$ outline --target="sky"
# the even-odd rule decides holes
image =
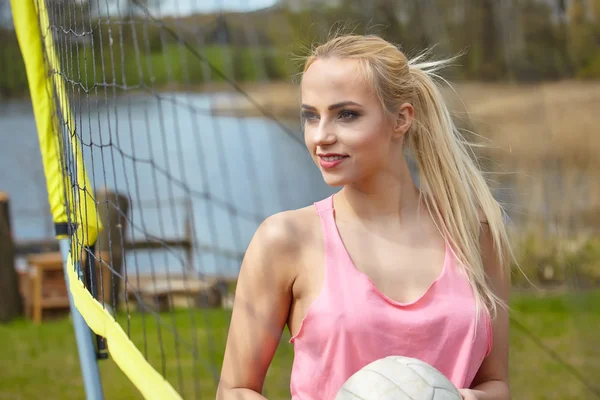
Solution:
[[[160,4],[161,14],[176,14],[178,9],[181,14],[192,13],[201,13],[210,12],[221,9],[245,11],[254,10],[271,6],[275,4],[278,0],[161,0]]]
[[[250,11],[267,7],[272,6],[279,0],[159,0],[160,8],[160,16],[170,16],[183,15],[197,13],[206,13],[218,10]],[[12,25],[9,13],[10,2],[4,0],[0,0],[0,26],[5,26]],[[101,11],[106,10],[108,4],[111,9],[115,10],[115,7],[120,1],[122,5],[124,0],[99,0]]]

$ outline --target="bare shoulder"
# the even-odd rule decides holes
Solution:
[[[301,249],[303,237],[310,232],[312,219],[316,217],[312,207],[306,207],[300,209],[284,211],[271,215],[263,221],[257,230],[255,237],[261,240],[261,243],[268,246],[272,250],[284,253],[291,252],[295,252]]]
[[[254,265],[259,268],[271,268],[270,273],[275,272],[287,281],[293,281],[297,275],[303,254],[310,245],[314,239],[315,227],[319,220],[313,206],[309,206],[300,209],[290,210],[277,213],[270,216],[263,221],[257,229],[246,254],[246,260],[260,258],[262,262],[245,262],[246,265]]]

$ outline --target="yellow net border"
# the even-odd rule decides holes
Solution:
[[[60,68],[54,46],[46,6],[43,0],[11,0],[14,24],[25,64],[46,179],[51,212],[55,223],[66,223],[69,219],[77,225],[77,237],[82,243],[75,243],[67,260],[69,287],[75,305],[94,333],[106,338],[109,351],[114,361],[146,399],[182,399],[169,382],[152,367],[112,316],[91,294],[84,286],[75,270],[75,264],[80,261],[72,256],[82,254],[75,247],[93,245],[102,227],[97,216],[96,204],[92,193],[92,189],[85,171],[77,135],[71,135],[71,155],[77,164],[78,195],[74,196],[71,191],[70,176],[65,176],[61,163],[58,129],[55,118],[55,112],[57,105],[68,129],[73,133],[74,127],[66,90],[58,72]],[[58,106],[52,95],[54,93],[58,102]]]

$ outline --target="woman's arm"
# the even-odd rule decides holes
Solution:
[[[465,400],[511,400],[508,364],[509,354],[509,318],[507,309],[499,306],[496,318],[492,321],[493,337],[493,346],[490,353],[483,362],[476,375],[471,389],[460,390]],[[493,290],[507,304],[510,287],[509,272],[503,270],[497,259],[488,225],[483,222],[480,240],[481,244],[482,258],[487,273],[490,278]]]
[[[295,234],[294,223],[288,211],[272,216],[265,220],[257,230],[246,252],[239,274],[221,376],[217,392],[217,400],[254,400],[265,399],[261,394],[266,373],[279,343],[287,319],[292,297],[292,286],[297,272],[295,267],[301,240]]]

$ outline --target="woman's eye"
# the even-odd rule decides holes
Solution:
[[[319,118],[317,116],[315,113],[307,112],[303,112],[302,115],[302,119],[306,121],[311,121]]]
[[[355,118],[359,115],[356,112],[347,110],[344,110],[340,112],[339,117],[340,119],[344,119],[346,120]]]

